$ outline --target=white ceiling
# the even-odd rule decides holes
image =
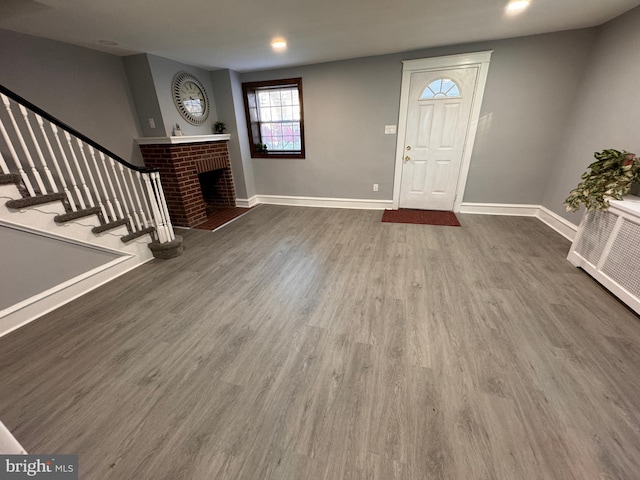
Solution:
[[[520,15],[511,17],[504,14],[507,0],[215,0],[0,0],[0,28],[41,36],[119,55],[147,52],[206,69],[227,68],[244,71],[314,63],[404,51],[437,46],[520,36],[600,25],[640,4],[640,0],[532,0],[530,8]],[[275,36],[284,36],[289,43],[284,53],[272,52],[270,42]],[[117,48],[99,44],[100,40],[118,42]]]

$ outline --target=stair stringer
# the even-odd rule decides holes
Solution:
[[[22,198],[17,188],[12,185],[0,185],[0,219],[12,224],[47,232],[59,238],[77,241],[108,249],[138,256],[145,262],[154,257],[148,246],[153,240],[151,236],[147,234],[126,243],[122,242],[121,238],[129,233],[125,225],[120,226],[99,234],[95,234],[90,230],[101,225],[99,218],[95,215],[88,216],[61,224],[55,222],[55,216],[66,213],[62,202],[58,201],[24,208],[17,210],[11,209],[6,206],[6,201]]]

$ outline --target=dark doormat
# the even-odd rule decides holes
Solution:
[[[248,212],[253,208],[231,207],[225,208],[217,208],[208,210],[208,215],[206,221],[192,228],[207,230],[214,230],[220,227],[242,215]]]
[[[457,218],[453,212],[447,211],[423,210],[403,209],[397,210],[385,210],[382,217],[382,222],[416,224],[447,226],[461,226]]]

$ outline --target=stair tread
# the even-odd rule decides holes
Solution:
[[[129,220],[125,219],[120,219],[122,220],[118,220],[97,226],[92,228],[92,232],[95,234],[102,233],[106,231],[123,225],[127,225]]]
[[[20,175],[16,174],[0,174],[0,184],[18,184],[21,180],[21,179]]]
[[[49,203],[57,201],[62,201],[66,200],[66,195],[63,193],[50,193],[52,194],[39,195],[17,199],[10,200],[6,202],[6,206],[10,208],[17,209]]]
[[[92,207],[86,209],[78,210],[74,212],[69,212],[62,214],[58,215],[53,219],[57,223],[63,223],[71,221],[100,213],[100,207]]]
[[[121,239],[123,243],[126,243],[142,236],[153,233],[155,231],[155,227],[148,227],[135,232],[131,233],[122,237]]]

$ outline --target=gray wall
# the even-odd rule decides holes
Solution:
[[[76,244],[5,226],[0,226],[0,243],[2,250],[0,257],[0,270],[3,276],[3,282],[0,291],[0,310],[7,308],[57,285],[89,271],[117,258],[116,254]]]
[[[598,29],[597,43],[590,60],[590,65],[585,75],[564,134],[562,146],[555,154],[543,203],[548,208],[577,224],[580,219],[580,213],[566,213],[562,205],[570,190],[574,188],[580,180],[580,176],[594,160],[593,153],[608,148],[630,151],[640,155],[640,139],[638,114],[640,107],[640,6]]]
[[[174,125],[178,122],[184,135],[208,135],[213,133],[213,126],[217,119],[214,95],[210,77],[207,71],[158,56],[147,54],[150,69],[165,129],[165,135],[172,135]],[[211,110],[207,120],[201,125],[191,125],[182,118],[174,103],[171,86],[174,75],[180,71],[186,71],[194,75],[204,86],[208,96]],[[138,114],[145,120],[148,116],[142,116],[142,112]]]
[[[146,54],[139,54],[125,57],[122,59],[132,93],[143,136],[148,137],[162,137],[166,135],[166,130],[162,113],[161,111],[150,65]],[[153,119],[156,128],[151,126],[149,119]]]
[[[225,133],[231,135],[228,145],[236,193],[238,199],[247,199],[255,195],[255,185],[251,160],[247,142],[241,142],[240,138],[247,139],[247,129],[244,114],[241,86],[236,72],[226,70],[214,70],[210,74],[216,101],[216,108],[219,120],[225,123],[226,127]]]
[[[242,82],[301,76],[303,80],[306,146],[305,160],[252,159],[257,194],[374,199],[392,199],[392,193],[396,136],[384,135],[384,124],[398,124],[402,60],[421,58],[476,51],[494,50],[491,62],[477,139],[473,154],[464,202],[541,204],[547,186],[548,172],[554,162],[575,97],[577,88],[586,68],[595,36],[593,28],[566,32],[425,50],[294,68],[240,74]],[[372,192],[372,183],[379,183],[379,192]]]
[[[384,125],[397,123],[401,67],[398,56],[366,58],[286,69],[240,74],[242,82],[294,77],[302,77],[306,159],[253,159],[256,193],[264,195],[274,195],[374,199],[390,199],[392,195],[396,135],[384,135]],[[372,192],[372,183],[379,183],[379,192]],[[242,138],[248,147],[248,138]]]
[[[142,159],[134,139],[141,135],[131,93],[121,59],[115,56],[63,43],[4,30],[0,30],[0,83],[125,159],[142,166]]]

